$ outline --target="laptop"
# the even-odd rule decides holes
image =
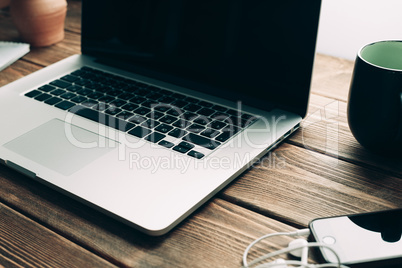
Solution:
[[[146,1],[106,0],[82,0],[82,54],[69,57],[3,87],[0,91],[0,111],[1,115],[0,150],[1,163],[105,213],[118,220],[150,235],[161,235],[168,232],[298,128],[307,108],[314,57],[320,7],[320,0],[248,1],[233,0],[209,1],[150,0]]]

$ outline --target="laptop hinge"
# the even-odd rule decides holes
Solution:
[[[12,162],[8,160],[5,160],[4,163],[9,167],[14,170],[27,176],[31,178],[35,178],[36,177],[36,173],[30,171]]]

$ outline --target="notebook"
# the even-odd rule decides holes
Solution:
[[[0,41],[0,71],[4,69],[23,56],[29,52],[30,48],[29,44],[23,43]]]
[[[320,0],[304,2],[294,0],[274,1],[163,1],[85,0],[82,4],[82,54],[72,56],[7,85],[0,89],[0,108],[2,127],[0,135],[0,158],[2,163],[149,235],[162,235],[169,231],[297,129],[306,113],[310,88],[320,8]]]

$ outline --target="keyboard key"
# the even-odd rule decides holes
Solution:
[[[40,92],[42,91],[37,90],[33,90],[33,91],[28,92],[24,95],[31,98],[32,98],[44,93]]]
[[[173,143],[163,140],[158,143],[158,144],[167,148],[171,148],[175,145]]]
[[[174,126],[178,128],[184,129],[188,127],[190,124],[191,126],[191,123],[185,120],[181,119],[178,120],[172,124]]]
[[[184,137],[183,140],[186,141],[190,142],[208,149],[212,150],[218,147],[221,143],[192,133],[190,133]]]
[[[240,125],[241,119],[240,117],[234,116],[233,115],[229,116],[229,117],[225,119],[225,122],[229,124],[230,125],[236,125],[236,126]]]
[[[171,106],[169,104],[159,103],[156,105],[152,106],[153,109],[158,111],[161,112],[165,112],[171,109]]]
[[[76,105],[75,103],[68,101],[63,101],[58,103],[54,106],[56,107],[64,110],[67,110]]]
[[[200,135],[204,136],[208,138],[213,138],[220,134],[220,132],[216,130],[209,128],[207,128],[207,129],[200,133]]]
[[[200,101],[198,104],[198,105],[202,105],[201,106],[209,108],[213,106],[213,104],[209,102],[204,101]]]
[[[171,104],[176,107],[181,108],[182,108],[187,105],[188,105],[188,103],[182,100],[177,100],[171,103]]]
[[[44,92],[49,92],[55,89],[56,89],[56,87],[49,85],[45,85],[38,88],[38,89]]]
[[[225,132],[221,134],[215,138],[217,141],[224,142],[226,141],[231,137],[230,132]]]
[[[126,92],[120,95],[119,96],[120,99],[127,101],[134,97],[134,95],[130,93]]]
[[[112,106],[105,110],[105,113],[111,115],[115,115],[119,114],[122,110],[118,108],[117,108],[114,106]]]
[[[140,104],[146,100],[145,98],[138,96],[136,96],[132,98],[131,97],[130,102],[137,104]]]
[[[107,95],[114,97],[116,97],[123,93],[121,90],[116,90],[110,89],[112,90],[108,90],[107,93],[106,91]]]
[[[228,114],[220,112],[217,112],[210,117],[213,118],[215,120],[223,121],[227,119],[229,116]]]
[[[166,136],[157,132],[153,132],[149,135],[145,137],[146,140],[154,143],[158,143],[160,141],[164,138],[166,137]]]
[[[127,102],[121,99],[116,99],[109,104],[113,105],[117,107],[120,107],[126,104],[127,104]]]
[[[131,103],[128,103],[123,106],[121,108],[128,111],[132,111],[138,108],[139,108],[139,106],[135,104]]]
[[[68,100],[73,98],[78,95],[75,94],[70,92],[66,92],[68,93],[65,93],[61,95],[60,94],[60,98],[62,98],[66,100]]]
[[[214,129],[221,129],[225,127],[226,126],[228,125],[220,121],[214,121],[212,122],[208,125],[208,126]]]
[[[104,96],[98,99],[99,102],[108,103],[112,102],[112,101],[116,99],[110,96]]]
[[[179,116],[183,113],[182,111],[176,108],[172,108],[166,112],[167,114],[178,117]]]
[[[189,152],[188,155],[198,159],[200,159],[204,157],[204,154],[201,153],[193,150]]]
[[[61,95],[65,93],[66,93],[66,91],[61,89],[56,89],[52,91],[51,90],[50,94],[57,96]]]
[[[232,116],[236,116],[235,117],[239,116],[241,112],[237,110],[229,109],[229,110],[224,113],[226,113]]]
[[[246,127],[250,125],[256,121],[257,121],[257,118],[256,117],[252,117],[246,120],[244,119],[242,119],[242,125],[241,125],[242,127]]]
[[[152,108],[156,105],[158,104],[154,101],[150,100],[147,100],[143,102],[142,101],[141,106],[149,108]]]
[[[184,109],[190,112],[195,112],[201,109],[201,106],[194,104],[189,104],[182,109]]]
[[[184,142],[182,142],[179,144],[178,145],[182,147],[186,147],[185,148],[191,149],[195,147],[193,144],[183,141]]]
[[[88,98],[95,99],[95,100],[101,98],[105,96],[103,93],[98,92],[94,92],[86,95]]]
[[[193,124],[191,125],[186,129],[190,132],[197,133],[199,133],[205,130],[205,127],[201,125],[197,124]]]
[[[164,96],[160,98],[159,99],[158,101],[162,103],[169,104],[170,104],[176,100],[175,98],[168,96]]]
[[[60,80],[57,80],[50,82],[50,84],[56,86],[60,88],[66,88],[72,85],[71,83],[66,81]]]
[[[137,137],[142,138],[146,136],[152,132],[151,130],[140,126],[138,126],[136,127],[127,133],[129,134]]]
[[[162,124],[158,126],[154,129],[156,130],[163,133],[166,133],[173,129],[173,127],[169,125],[163,124]]]
[[[151,112],[151,110],[147,108],[143,107],[141,107],[133,111],[135,113],[141,115],[145,115]]]
[[[229,138],[233,136],[241,130],[241,129],[235,126],[229,126],[223,129],[222,130],[222,134],[221,134],[214,139],[221,142],[224,142],[228,140]]]
[[[214,112],[215,114],[215,110],[214,110],[207,108],[202,108],[202,109],[197,112],[197,113],[205,116],[209,116],[213,114]]]
[[[147,117],[152,119],[157,120],[163,117],[165,115],[162,113],[157,111],[153,111],[147,115]]]
[[[65,89],[71,92],[75,92],[79,91],[83,89],[82,86],[74,85],[71,86]],[[55,89],[54,87],[53,89]]]
[[[249,114],[243,113],[241,116],[241,118],[247,120],[253,117],[253,116]]]
[[[178,145],[174,147],[173,146],[173,150],[174,150],[178,152],[183,153],[183,154],[186,153],[191,149],[184,147],[183,147],[179,145]]]
[[[174,129],[167,134],[169,135],[176,138],[180,138],[186,135],[187,133],[187,131],[180,129],[176,128]]]
[[[172,116],[167,115],[163,117],[158,120],[160,121],[167,124],[171,124],[177,120],[177,118]]]
[[[147,120],[140,125],[151,129],[156,127],[156,126],[160,125],[160,122],[157,121],[152,119],[149,119]]]
[[[217,105],[215,105],[212,107],[210,108],[220,112],[224,112],[228,110],[227,108]]]
[[[195,122],[193,123],[199,124],[204,126],[210,123],[211,121],[210,119],[204,116],[201,116],[196,119],[192,121]]]
[[[83,88],[79,90],[75,93],[85,96],[87,96],[95,92],[91,89],[85,88]]]
[[[198,115],[194,113],[190,112],[185,112],[185,113],[180,116],[180,117],[185,119],[186,120],[190,121],[198,117]]]
[[[98,102],[91,100],[86,100],[88,101],[81,102],[80,105],[83,106],[87,107],[88,108],[96,108],[99,104]]]
[[[33,98],[37,100],[39,101],[43,101],[52,97],[52,95],[45,93],[38,95]]]
[[[150,99],[156,101],[163,96],[162,94],[155,92],[153,92],[149,94],[146,96],[149,100]]]
[[[232,136],[239,132],[242,129],[238,127],[233,125],[229,125],[225,127],[226,128],[221,129],[222,134],[223,132],[227,132],[231,133]]]
[[[62,101],[62,99],[57,97],[53,97],[44,101],[46,104],[53,105],[61,101]]]
[[[71,75],[67,75],[61,78],[61,79],[66,81],[69,82],[73,82],[79,79],[79,77]]]
[[[97,105],[96,105],[92,108],[95,109],[99,111],[104,111],[108,109],[111,106],[106,103],[100,102],[98,102]]]
[[[104,114],[98,111],[80,105],[76,105],[69,110],[70,112],[78,115],[90,120],[104,124],[108,123],[107,122],[107,118],[109,118]]]
[[[123,120],[126,120],[134,115],[133,113],[127,111],[124,111],[120,112],[118,115],[117,113],[117,117]]]
[[[147,119],[145,117],[137,115],[134,115],[134,116],[128,119],[128,121],[138,124],[140,124],[146,121]]]

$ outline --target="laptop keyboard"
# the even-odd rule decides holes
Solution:
[[[82,68],[31,91],[25,94],[26,96],[110,127],[183,154],[199,159],[203,158],[207,152],[211,152],[242,130],[256,121],[256,117],[246,113],[225,107],[206,101],[197,99],[187,95],[108,73],[87,67]]]

